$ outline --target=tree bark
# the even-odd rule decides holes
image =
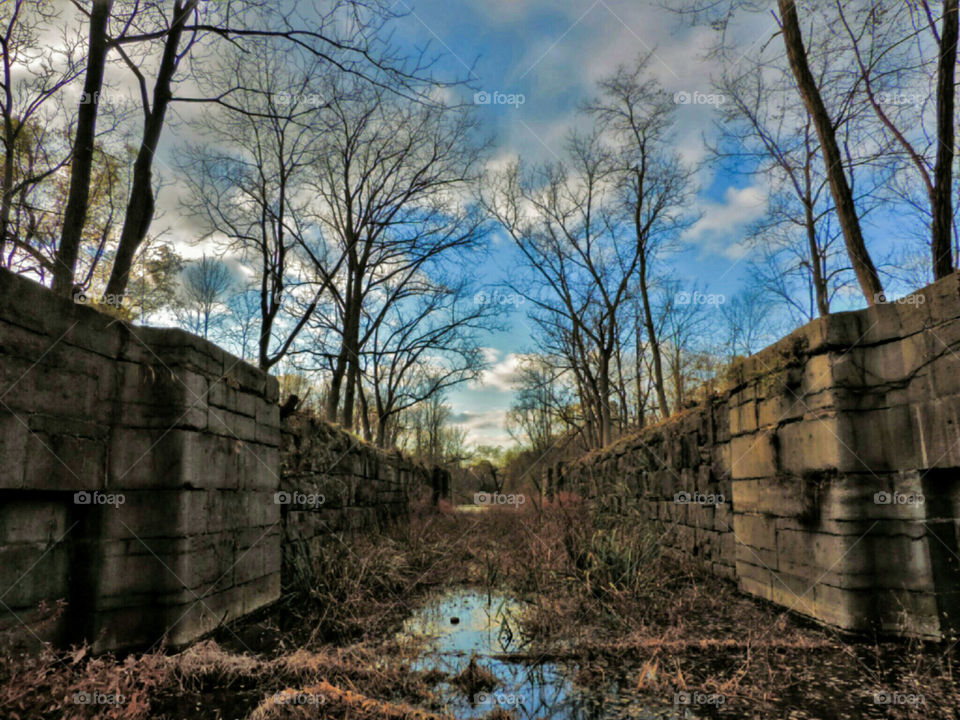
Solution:
[[[154,89],[153,106],[147,111],[142,140],[135,163],[131,191],[119,244],[106,291],[108,297],[119,299],[124,294],[135,255],[147,234],[154,214],[154,193],[152,181],[152,165],[163,127],[166,113],[172,98],[172,82],[179,60],[178,53],[184,26],[189,15],[195,8],[198,0],[175,0],[172,23],[167,35]]]
[[[643,255],[640,260],[640,270],[639,275],[640,287],[644,312],[644,323],[649,340],[654,372],[654,381],[662,418],[669,417],[670,411],[666,395],[660,344],[656,334],[650,302],[648,285],[646,275],[646,259]]]
[[[60,242],[56,253],[53,288],[58,294],[69,297],[72,292],[76,265],[88,209],[97,120],[99,94],[102,88],[108,46],[107,37],[107,27],[113,0],[94,0],[91,8],[87,67],[82,100],[79,110],[71,162],[71,175],[67,203],[64,211]]]
[[[795,0],[778,0],[782,24],[782,32],[789,62],[803,102],[814,123],[823,152],[827,175],[838,218],[844,237],[848,254],[867,304],[872,305],[882,301],[883,288],[877,272],[864,242],[852,192],[845,174],[843,160],[836,138],[835,129],[808,64],[796,7]]]
[[[370,423],[368,403],[362,385],[358,381],[357,392],[360,408],[360,416],[361,424],[364,440],[369,443],[373,443],[373,431]]]
[[[938,137],[936,164],[934,170],[934,187],[931,199],[932,227],[932,265],[935,279],[942,279],[953,272],[952,237],[953,207],[952,202],[952,185],[954,154],[955,90],[955,68],[957,59],[958,23],[958,0],[944,0],[937,80],[937,98],[936,102]]]
[[[346,364],[346,382],[344,386],[344,392],[341,424],[348,429],[352,427],[354,422],[354,411],[357,385],[360,381],[359,351],[359,341],[360,327],[363,298],[363,278],[366,271],[365,263],[355,263],[356,270],[351,294],[346,299],[344,333],[343,339]]]
[[[816,238],[815,220],[812,206],[809,202],[805,202],[805,220],[815,294],[818,312],[820,317],[826,317],[829,313],[829,298],[822,266],[819,248]]]
[[[15,142],[8,143],[4,159],[3,178],[3,186],[2,199],[0,199],[0,261],[1,263],[8,235],[12,235],[10,229],[10,218],[12,211],[13,188],[15,153]],[[4,130],[9,141],[13,136],[9,118],[5,118],[8,127]]]

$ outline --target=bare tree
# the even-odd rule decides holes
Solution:
[[[831,117],[824,103],[820,89],[810,68],[802,36],[795,0],[778,0],[781,18],[781,30],[788,57],[801,97],[812,120],[818,136],[837,215],[844,235],[848,254],[868,306],[875,304],[883,297],[883,288],[876,269],[864,241],[853,193],[844,169],[844,158],[837,141],[835,120]]]
[[[438,392],[430,395],[428,399],[410,408],[406,413],[406,423],[409,428],[403,445],[413,453],[416,458],[428,465],[443,465],[451,462],[458,463],[467,457],[465,442],[465,431],[450,427],[451,409],[445,401],[444,392]]]
[[[258,353],[261,322],[261,289],[256,283],[252,283],[230,296],[226,302],[226,313],[221,331],[226,341],[243,360],[254,359]]]
[[[695,286],[690,290],[684,290],[684,282],[677,278],[662,281],[663,288],[659,310],[659,331],[666,347],[666,363],[671,381],[671,392],[676,408],[682,408],[690,399],[688,391],[707,378],[703,367],[698,365],[708,350],[707,340],[710,336],[710,313],[718,313],[718,305],[726,299],[721,295],[703,293]]]
[[[198,123],[205,140],[187,148],[180,161],[192,191],[186,204],[224,251],[233,253],[254,271],[259,290],[259,337],[255,354],[259,367],[268,370],[284,358],[312,318],[320,298],[336,277],[345,257],[342,252],[333,257],[323,236],[317,233],[319,208],[309,187],[321,137],[316,125],[322,102],[312,82],[321,70],[316,60],[280,53],[262,41],[248,44],[243,52],[236,52],[221,60],[205,78],[212,86],[226,78],[231,84],[245,88],[232,96],[230,106],[211,113]],[[325,273],[318,278],[309,273],[310,258],[301,250],[309,240],[312,256],[323,258]]]
[[[425,283],[418,289],[417,294],[400,302],[394,301],[387,314],[378,320],[370,340],[362,351],[366,376],[371,387],[374,403],[372,410],[376,421],[375,437],[369,427],[365,428],[369,438],[384,448],[390,444],[390,428],[399,413],[455,386],[477,378],[485,365],[477,331],[489,327],[490,306],[468,301],[473,294],[471,284],[464,279],[442,284]],[[369,306],[363,310],[366,321],[379,317],[378,308]],[[385,295],[393,295],[387,286]]]
[[[26,203],[34,187],[50,178],[69,161],[69,152],[59,151],[57,134],[67,129],[65,120],[58,128],[51,120],[51,113],[65,114],[62,107],[57,107],[61,92],[79,75],[78,47],[80,39],[66,30],[60,39],[60,48],[47,46],[41,40],[42,33],[60,20],[61,13],[50,0],[15,0],[0,6],[0,120],[2,124],[3,165],[0,180],[0,258],[4,257],[7,243],[17,243],[20,237],[12,222],[15,203],[20,200],[18,209],[27,213]]]
[[[560,397],[561,383],[551,362],[545,357],[538,355],[529,355],[522,360],[518,375],[515,398],[507,415],[507,429],[517,441],[525,441],[536,453],[543,453],[553,446],[565,425],[563,421],[569,416]]]
[[[953,272],[954,211],[952,197],[954,190],[954,136],[957,119],[955,109],[955,81],[958,33],[958,0],[943,1],[939,24],[928,1],[887,6],[873,3],[848,7],[838,0],[835,4],[837,15],[853,53],[864,93],[886,132],[890,134],[922,181],[928,197],[933,271],[936,280]],[[934,131],[925,131],[924,113],[914,112],[923,104],[915,101],[897,102],[898,96],[909,95],[909,90],[927,91],[927,73],[934,78],[935,94]]]
[[[469,262],[464,255],[478,248],[487,231],[486,219],[469,201],[477,182],[484,153],[476,138],[475,120],[465,109],[418,103],[361,83],[351,82],[328,91],[324,96],[331,98],[321,126],[324,142],[318,151],[313,186],[321,203],[319,240],[302,243],[319,281],[329,283],[334,313],[325,315],[318,324],[337,338],[336,349],[318,351],[330,359],[332,367],[327,409],[328,420],[339,418],[344,426],[352,427],[361,373],[361,355],[387,313],[423,278],[435,275],[446,267]],[[373,304],[379,309],[364,322],[364,308]]]
[[[672,149],[671,125],[676,105],[651,76],[649,67],[653,56],[652,52],[639,57],[633,68],[620,67],[614,75],[600,82],[600,97],[586,108],[612,140],[625,214],[633,229],[637,250],[636,274],[645,330],[653,365],[655,386],[662,416],[669,416],[663,373],[660,345],[653,318],[651,283],[652,268],[658,256],[694,218],[686,209],[690,199],[692,170],[684,166]]]
[[[843,126],[844,117],[849,108],[846,104],[829,109],[825,97],[825,89],[811,67],[811,56],[803,38],[800,18],[794,0],[777,0],[781,36],[786,53],[786,61],[797,91],[816,134],[826,177],[849,260],[867,304],[872,306],[882,298],[882,283],[865,243],[851,178],[847,175],[850,165],[849,158],[841,148],[837,129]],[[740,10],[751,12],[768,10],[767,3],[755,0],[678,0],[673,7],[697,20],[705,20],[720,31],[720,39],[711,56],[723,62],[739,63],[739,58],[733,60],[729,54],[733,46],[728,40],[728,26]],[[827,28],[817,27],[818,32],[830,32]],[[844,101],[851,100],[848,93]]]
[[[752,284],[719,306],[719,310],[725,326],[723,339],[727,349],[727,355],[731,359],[739,355],[750,356],[775,339],[777,327],[769,312],[769,306],[765,300],[762,288]]]
[[[139,86],[144,116],[142,137],[134,165],[131,191],[113,267],[107,287],[107,295],[122,297],[127,285],[134,256],[147,235],[154,213],[154,194],[152,169],[167,111],[173,99],[173,80],[180,64],[198,37],[195,30],[183,48],[181,44],[187,23],[197,11],[198,0],[174,0],[169,20],[161,23],[156,31],[163,39],[163,47],[157,71],[151,100],[147,90],[147,81],[138,64],[133,62],[123,49],[123,42],[141,42],[129,36],[117,41],[116,47],[136,78]],[[130,20],[135,20],[136,10],[132,10]]]
[[[809,114],[792,112],[791,91],[792,77],[774,62],[757,62],[753,67],[737,74],[723,72],[716,86],[728,102],[720,108],[723,113],[721,141],[711,147],[716,157],[765,180],[771,188],[767,221],[760,223],[752,234],[755,244],[769,246],[780,236],[785,236],[783,245],[794,248],[793,233],[800,229],[805,237],[799,264],[809,275],[817,314],[824,316],[830,313],[827,258],[832,237],[826,230],[833,210],[826,175],[818,170],[822,165],[815,131]]]
[[[95,146],[98,98],[102,90],[108,49],[108,22],[114,0],[93,0],[90,12],[88,53],[84,86],[74,139],[71,163],[71,177],[55,264],[53,289],[63,295],[70,295],[73,289],[76,264],[86,220],[90,193],[90,181]]]
[[[568,143],[568,163],[527,170],[518,163],[488,182],[485,205],[511,237],[524,259],[526,274],[512,283],[514,290],[532,303],[531,317],[538,326],[544,349],[567,358],[575,376],[586,414],[590,443],[598,448],[612,439],[611,399],[614,364],[621,316],[632,291],[632,285],[642,248],[639,243],[621,242],[615,213],[617,194],[617,164],[597,133],[586,137],[573,136]]]
[[[96,0],[89,11],[80,0],[72,0],[75,7],[89,18],[90,39],[85,96],[91,100],[81,108],[74,148],[75,168],[71,183],[67,222],[59,253],[62,263],[55,285],[64,294],[72,284],[72,274],[84,218],[89,173],[86,158],[94,138],[99,93],[109,50],[114,52],[137,79],[144,117],[143,129],[133,173],[133,184],[107,292],[110,296],[123,297],[133,257],[149,231],[154,211],[153,165],[169,107],[175,102],[230,103],[230,96],[240,87],[227,87],[212,97],[178,96],[175,91],[186,62],[258,39],[300,49],[348,74],[377,85],[423,97],[432,87],[429,69],[432,63],[422,54],[412,57],[401,57],[383,41],[382,27],[397,15],[390,4],[381,0],[336,2],[328,12],[298,12],[296,7],[280,13],[274,4],[256,0],[226,0],[216,3],[200,3],[196,0],[173,0],[169,12],[161,0],[118,2],[115,14],[113,0]],[[152,94],[150,84],[146,67],[153,67]]]
[[[207,339],[211,326],[211,321],[228,296],[234,282],[229,269],[223,261],[204,254],[199,261],[188,264],[183,272],[180,303],[175,309],[181,321],[191,331]]]

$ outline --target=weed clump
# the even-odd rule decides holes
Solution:
[[[466,695],[471,698],[480,693],[492,691],[499,683],[497,677],[490,671],[480,666],[475,655],[471,655],[468,665],[457,675],[452,680],[453,685],[458,688]]]

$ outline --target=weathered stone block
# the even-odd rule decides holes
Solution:
[[[914,441],[919,451],[922,468],[934,467],[943,468],[960,466],[960,395],[929,401],[931,402],[913,405],[912,419],[914,423]]]
[[[738,545],[770,551],[775,558],[777,547],[777,539],[776,518],[771,516],[742,514],[738,513],[734,517],[734,527],[733,531],[737,539]],[[772,567],[776,567],[774,558]]]
[[[28,435],[25,456],[23,488],[37,490],[88,490],[101,489],[105,486],[106,474],[106,442],[70,434],[53,434],[41,431],[33,431]]]
[[[41,543],[19,543],[0,546],[0,565],[3,569],[3,602],[10,608],[34,607],[42,600],[51,600],[66,597],[68,593],[69,559],[65,544]]]
[[[47,544],[59,541],[63,538],[67,530],[67,502],[36,499],[6,500],[0,507],[0,546],[21,543],[34,543]]]
[[[848,470],[857,470],[866,467],[851,449],[846,429],[834,414],[827,414],[822,416],[807,418],[800,422],[792,423],[781,428],[778,432],[780,468],[788,472],[799,474],[806,471],[835,469]]]
[[[734,437],[730,441],[731,471],[733,479],[767,477],[775,475],[777,470],[777,458],[773,443],[774,434],[770,432],[760,432],[753,434]]]
[[[23,487],[26,464],[26,455],[29,431],[26,420],[4,409],[0,409],[0,459],[0,489],[14,489]]]

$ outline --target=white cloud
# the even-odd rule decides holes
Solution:
[[[506,410],[501,407],[481,411],[471,410],[465,410],[455,413],[450,419],[453,424],[467,431],[467,441],[474,445],[482,444],[507,446],[511,444],[512,440],[506,429]]]
[[[698,205],[702,212],[702,217],[685,233],[684,240],[702,248],[706,251],[720,254],[732,259],[742,256],[745,251],[743,241],[746,228],[749,224],[763,216],[767,208],[768,197],[766,191],[756,185],[743,188],[728,188],[722,202],[709,202],[701,201]]]
[[[479,380],[471,385],[471,389],[492,389],[499,392],[512,393],[514,389],[523,355],[516,353],[510,353],[501,359],[501,352],[492,348],[483,348],[484,356],[492,366],[483,372]]]

